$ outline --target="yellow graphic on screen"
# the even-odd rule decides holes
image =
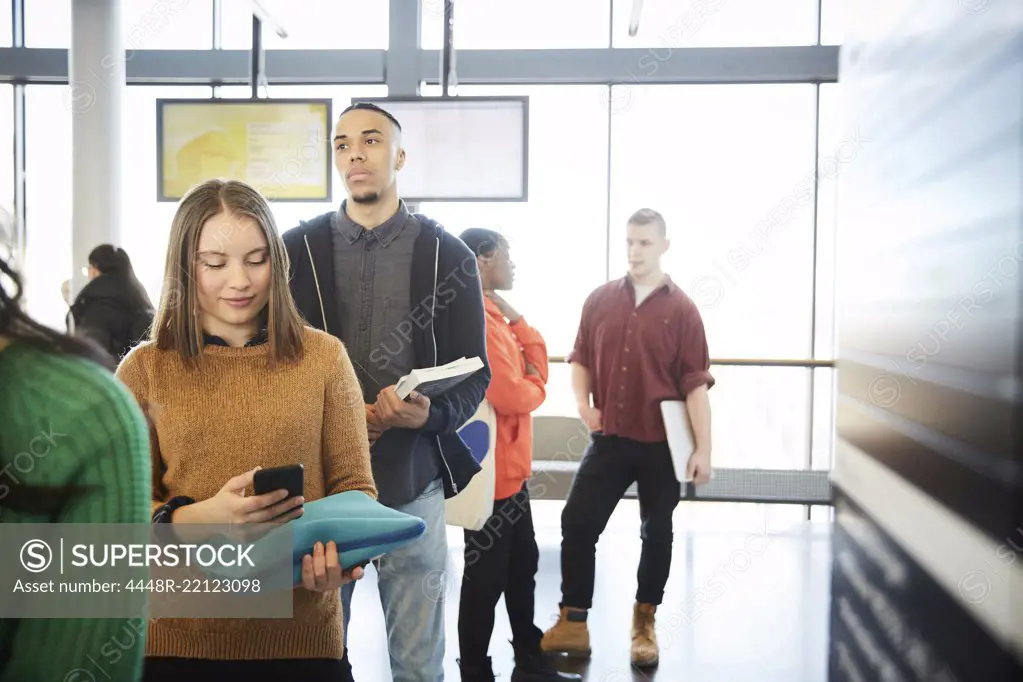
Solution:
[[[244,181],[254,186],[270,199],[315,200],[323,201],[328,198],[331,163],[329,152],[329,103],[259,101],[255,102],[233,102],[229,100],[207,100],[195,102],[168,102],[163,105],[162,126],[160,141],[162,145],[162,193],[165,199],[179,200],[191,187],[211,178],[230,178]]]

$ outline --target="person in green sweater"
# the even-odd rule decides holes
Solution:
[[[150,523],[150,458],[148,428],[142,412],[130,391],[112,375],[113,359],[92,343],[63,335],[34,321],[20,308],[21,281],[14,267],[0,257],[0,523]],[[0,682],[35,680],[104,680],[108,682],[134,682],[141,678],[146,624],[142,619],[0,619]]]

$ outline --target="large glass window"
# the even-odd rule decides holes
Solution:
[[[617,48],[657,48],[650,54],[659,61],[669,58],[671,49],[685,47],[725,47],[811,45],[817,42],[817,0],[703,0],[692,2],[680,2],[676,0],[647,0],[643,1],[638,31],[635,37],[628,36],[633,0],[613,0],[614,16],[613,46]]]
[[[837,370],[832,368],[818,368],[813,370],[814,388],[813,404],[811,408],[813,412],[812,449],[811,468],[815,470],[831,470],[835,436],[834,429]]]
[[[809,385],[811,370],[797,368],[712,366],[711,370],[718,382],[712,390],[713,421],[712,434],[714,467],[774,469],[806,469],[809,461]]]
[[[288,35],[286,39],[281,38],[274,32],[264,25],[262,38],[265,49],[387,49],[389,41],[389,0],[262,0],[261,4],[273,18],[282,24]],[[248,3],[224,0],[221,4],[221,46],[225,49],[249,49],[252,44],[252,16]]]
[[[26,156],[27,171],[26,194],[26,296],[30,313],[46,324],[62,329],[67,308],[60,294],[60,284],[72,275],[72,112],[65,104],[66,86],[29,86],[26,91]],[[209,87],[162,87],[130,86],[124,90],[122,118],[122,245],[129,254],[139,277],[155,301],[160,291],[167,237],[175,205],[156,202],[156,129],[155,101],[156,97],[202,97],[211,95]]]
[[[387,97],[387,85],[353,85],[351,86],[270,86],[269,93],[270,97],[285,98],[332,98],[332,117],[336,120],[337,116],[348,106],[354,97]],[[279,230],[283,232],[298,225],[301,220],[307,220],[320,214],[337,208],[345,198],[344,186],[334,171],[333,182],[333,202],[273,202],[273,211]],[[218,95],[227,98],[249,98],[252,90],[247,86],[225,86],[217,89]]]
[[[213,44],[213,0],[165,0],[159,3],[152,0],[122,0],[121,21],[126,50],[151,49],[210,49]]]
[[[54,48],[66,48],[70,47],[71,25],[71,0],[37,0],[24,3],[25,45],[29,47]]]
[[[838,188],[844,172],[860,156],[870,140],[854,131],[846,131],[841,87],[837,84],[821,84],[819,91],[819,124],[817,233],[817,308],[814,357],[821,359],[832,359],[836,356],[835,275]]]
[[[13,224],[13,218],[15,214],[14,201],[14,167],[12,154],[0,154],[0,215],[11,218],[10,223],[0,225],[0,257],[18,267],[18,263],[13,260],[16,255],[20,259],[21,254],[15,254],[14,250],[17,227]],[[0,85],[0,140],[11,149],[14,135],[13,116],[13,85]],[[9,292],[11,284],[5,283]]]
[[[122,156],[122,247],[128,252],[137,275],[150,294],[151,299],[155,304],[161,292],[164,275],[165,257],[171,222],[177,207],[176,203],[157,201],[157,173],[156,100],[160,98],[210,98],[212,89],[205,86],[133,86],[126,87],[123,95],[121,152]]]
[[[159,2],[152,0],[121,0],[121,31],[126,51],[145,49],[207,49],[212,47],[213,0],[166,0]],[[71,0],[32,0],[25,3],[26,46],[69,48],[71,40]]]
[[[0,47],[9,47],[13,44],[12,17],[12,3],[8,0],[0,0]]]
[[[29,86],[28,91],[27,155],[28,159],[27,209],[28,241],[26,272],[31,276],[26,295],[32,312],[47,324],[63,326],[66,307],[60,296],[60,285],[71,273],[71,201],[53,201],[54,196],[71,198],[71,113],[64,104],[64,86]],[[155,301],[160,294],[169,227],[178,204],[172,202],[158,202],[156,196],[156,99],[161,98],[202,98],[211,96],[211,88],[203,86],[133,86],[125,89],[122,118],[122,225],[123,245],[132,259],[138,275]],[[271,94],[280,97],[332,97],[335,115],[349,104],[353,96],[386,96],[386,86],[278,86],[271,88]],[[336,207],[335,203],[279,203],[274,203],[274,213],[282,232],[300,221]],[[221,96],[249,97],[249,90],[245,85],[219,88]],[[343,199],[343,190],[335,183],[336,203]],[[31,178],[46,178],[43,182]]]
[[[61,283],[71,276],[72,264],[71,231],[72,209],[72,113],[65,103],[67,87],[58,85],[33,85],[26,88],[26,243],[24,266],[25,299],[29,314],[42,323],[58,329],[64,329],[67,307],[61,295]]]
[[[710,393],[713,413],[712,434],[714,466],[768,469],[808,469],[810,441],[809,418],[809,385],[811,370],[799,368],[743,367],[712,365],[711,372],[718,381]],[[551,364],[546,401],[536,412],[536,416],[577,416],[571,385],[571,371],[568,363]],[[815,447],[827,448],[829,443],[823,430],[819,433],[815,423]],[[829,460],[829,456],[821,452],[819,460]]]
[[[7,153],[0,154],[0,207],[13,214],[14,186],[14,168],[13,157],[10,152],[13,148],[14,129],[13,114],[13,86],[0,83],[0,142],[8,149]]]
[[[843,40],[846,0],[821,0],[821,29],[820,44],[825,45],[840,45]]]
[[[822,84],[819,89],[817,232],[816,302],[814,358],[830,360],[837,356],[836,340],[835,277],[838,184],[847,165],[854,163],[869,140],[845,129],[844,110],[841,100],[841,90],[838,84]],[[827,470],[831,467],[834,441],[835,369],[815,370],[815,387],[813,404],[814,424],[814,442],[812,464],[813,469]]]
[[[610,263],[612,279],[626,274],[625,234],[628,217],[640,207],[654,208],[664,214],[671,244],[663,263],[666,271],[700,305],[712,357],[804,358],[809,357],[812,320],[815,85],[778,85],[614,86],[610,97],[612,134]]]
[[[606,281],[607,113],[600,107],[602,86],[459,87],[459,95],[529,95],[529,201],[518,203],[457,203],[423,202],[418,209],[443,224],[448,231],[458,234],[470,227],[486,227],[500,231],[508,239],[518,275],[508,299],[545,337],[550,355],[564,355],[570,350],[575,337],[582,304],[592,290]],[[423,87],[423,95],[439,95],[439,87]]]
[[[609,46],[610,0],[518,0],[514,2],[496,2],[492,0],[460,0],[455,3],[453,33],[455,49],[543,49],[604,48]],[[441,49],[443,45],[443,28],[444,0],[422,0],[421,45],[423,49]]]
[[[712,428],[714,467],[736,467],[762,469],[831,470],[834,442],[834,382],[836,369],[821,369],[740,367],[713,365],[710,370],[718,381],[710,394],[713,413]],[[567,363],[551,363],[547,388],[547,399],[533,415],[537,417],[553,416],[574,417],[578,415],[571,386],[571,368]],[[811,377],[814,382],[814,398],[811,407],[809,389]],[[809,422],[811,411],[813,415],[812,430]],[[735,429],[737,422],[743,428]]]

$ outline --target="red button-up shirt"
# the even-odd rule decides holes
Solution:
[[[667,276],[637,307],[635,290],[629,276],[603,285],[590,294],[584,305],[575,345],[567,360],[580,364],[589,370],[594,404],[602,413],[603,433],[643,442],[659,442],[667,440],[659,403],[666,400],[684,400],[692,390],[702,385],[713,386],[715,381],[709,370],[709,354],[702,317],[693,301]]]

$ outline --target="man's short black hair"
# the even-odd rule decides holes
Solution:
[[[653,224],[657,226],[662,236],[666,236],[666,222],[662,215],[658,212],[649,208],[641,208],[633,213],[629,218],[628,223],[643,226]]]
[[[493,230],[478,227],[466,229],[459,237],[477,257],[480,256],[489,257],[493,255],[496,250],[507,243],[503,236]]]
[[[356,101],[346,108],[339,116],[339,118],[350,111],[355,110],[370,110],[381,114],[387,117],[401,132],[401,126],[397,119],[389,112],[375,104],[370,102]]]

